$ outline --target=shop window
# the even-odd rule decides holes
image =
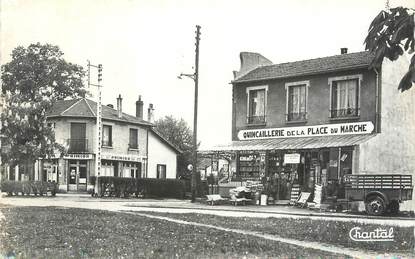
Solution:
[[[103,133],[102,142],[102,146],[111,147],[112,147],[112,126],[108,125],[103,125]]]
[[[123,175],[121,176],[126,177],[137,178],[141,178],[141,163],[124,163],[123,166]]]
[[[265,153],[260,152],[262,153],[252,153],[240,154],[238,160],[238,173],[233,175],[233,180],[244,180],[242,181],[251,180],[257,180],[261,178],[261,173],[265,173]]]
[[[332,118],[355,117],[360,115],[360,104],[359,106],[360,101],[359,97],[360,93],[360,83],[362,79],[362,75],[358,75],[352,76],[329,78],[330,86],[331,98],[330,117]]]
[[[129,134],[129,148],[132,149],[138,149],[138,130],[136,129],[130,129]]]
[[[166,165],[164,164],[157,164],[157,178],[160,179],[166,179]]]
[[[261,86],[257,87],[248,87],[247,90],[248,103],[247,104],[247,123],[250,124],[262,124],[266,122],[266,108],[267,90],[267,86]]]
[[[114,176],[114,166],[113,162],[109,161],[107,161],[103,160],[101,164],[101,176]]]

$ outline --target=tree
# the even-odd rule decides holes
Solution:
[[[181,150],[183,153],[178,156],[178,171],[179,175],[184,174],[187,170],[187,166],[192,163],[192,159],[193,143],[192,141],[193,133],[186,122],[182,119],[178,120],[172,116],[166,116],[160,119],[155,122],[156,128],[161,134],[165,138]]]
[[[411,9],[402,7],[396,7],[385,11],[383,10],[375,17],[369,27],[368,34],[365,40],[366,49],[376,54],[372,62],[371,67],[377,67],[381,65],[385,57],[392,61],[396,60],[406,52],[412,55],[411,61],[408,70],[401,80],[398,88],[402,91],[410,89],[415,81],[415,55],[413,54],[415,50],[415,46],[414,31],[415,27],[414,14],[415,9]]]
[[[5,108],[1,116],[2,127],[1,132],[3,136],[2,146],[7,148],[7,152],[2,152],[2,161],[12,166],[19,164],[25,166],[30,179],[34,179],[34,164],[35,160],[52,156],[55,150],[64,151],[64,147],[56,143],[53,129],[47,125],[46,118],[47,112],[57,100],[76,97],[85,95],[83,80],[85,73],[81,66],[67,62],[62,58],[63,54],[57,46],[37,43],[30,45],[26,48],[17,46],[11,53],[12,60],[1,67],[2,93],[5,97]]]

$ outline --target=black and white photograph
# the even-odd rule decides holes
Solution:
[[[409,0],[105,0],[0,0],[0,259],[59,258],[280,258],[415,259],[415,1]]]

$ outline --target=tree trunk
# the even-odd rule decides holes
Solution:
[[[35,160],[33,159],[34,158],[29,156],[27,159],[25,164],[26,170],[25,170],[28,176],[28,179],[32,181],[35,180],[35,166],[34,168]]]

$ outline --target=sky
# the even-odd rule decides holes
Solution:
[[[123,111],[135,116],[135,104],[140,94],[144,102],[145,118],[149,103],[153,103],[155,119],[169,115],[187,120],[189,127],[193,127],[194,82],[190,78],[178,79],[180,73],[193,73],[195,54],[195,25],[201,25],[199,76],[198,135],[202,149],[231,141],[231,82],[233,78],[232,71],[240,69],[239,53],[245,51],[260,53],[274,63],[287,62],[340,54],[340,48],[347,47],[350,53],[364,50],[363,44],[370,22],[385,6],[385,0],[292,0],[288,1],[270,0],[208,0],[204,1],[188,0],[167,1],[163,0],[0,0],[0,63],[3,64],[11,60],[10,54],[15,47],[38,42],[58,45],[63,52],[66,60],[86,67],[87,61],[103,65],[103,104],[116,104],[116,97],[121,94],[123,101]],[[414,7],[414,0],[389,0],[390,7],[402,6]],[[92,84],[95,77],[92,73]]]

